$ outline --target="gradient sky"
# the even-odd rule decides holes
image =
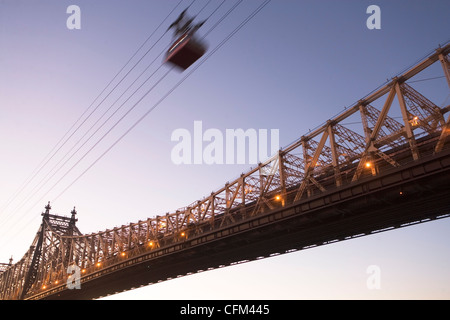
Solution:
[[[204,129],[280,129],[280,146],[285,146],[349,106],[450,39],[449,0],[343,1],[325,1],[273,0],[254,18],[209,59],[79,180],[63,193],[67,186],[185,75],[173,71],[82,161],[58,183],[63,174],[85,153],[96,140],[82,148],[70,162],[40,189],[39,184],[74,144],[123,91],[116,90],[35,178],[15,197],[16,192],[25,184],[53,148],[180,0],[99,0],[93,1],[73,0],[0,0],[0,219],[0,262],[7,262],[11,255],[17,262],[29,247],[39,227],[42,212],[48,200],[52,202],[52,212],[67,216],[75,205],[78,212],[78,227],[84,233],[90,233],[171,212],[206,196],[249,169],[250,165],[175,165],[171,160],[171,134],[176,129],[185,128],[192,132],[194,121],[202,121]],[[450,299],[450,221],[446,219],[249,263],[184,277],[113,296],[114,299],[444,299]],[[244,0],[205,40],[212,49],[264,1]],[[118,88],[125,88],[156,58],[155,62],[143,77],[148,77],[163,61],[157,56],[171,41],[171,34],[166,34]],[[445,78],[415,83],[413,88],[428,93],[435,104],[442,106],[450,104]],[[139,52],[132,63],[154,44],[173,20],[192,0],[185,0]],[[366,9],[371,3],[381,7],[381,30],[368,30]],[[74,3],[81,8],[81,30],[68,30],[66,8]],[[366,268],[376,264],[381,269],[381,289],[368,290]],[[211,27],[236,1],[227,0],[200,30],[200,34]],[[212,0],[199,15],[198,20],[206,18],[222,1]],[[416,79],[442,76],[441,66],[435,65]],[[114,119],[118,119],[154,82],[149,82]],[[198,13],[208,0],[197,0],[188,11],[192,14]],[[164,65],[156,75],[161,76],[169,69]],[[105,126],[95,137],[100,137],[110,126]]]

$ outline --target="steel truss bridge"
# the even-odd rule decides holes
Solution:
[[[450,89],[450,44],[447,44],[407,71],[392,80],[354,105],[267,160],[208,196],[172,213],[92,234],[82,234],[76,226],[76,212],[74,208],[69,217],[50,214],[50,204],[45,207],[40,227],[32,244],[21,260],[13,264],[0,264],[0,299],[92,299],[198,272],[291,252],[450,216],[450,116],[446,117],[450,106],[438,107],[406,82],[435,63],[441,64],[443,75]],[[70,289],[68,285],[77,274],[81,289]],[[358,118],[358,129],[346,124],[353,116]],[[396,111],[399,117],[389,116]]]

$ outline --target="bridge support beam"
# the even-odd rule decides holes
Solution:
[[[435,153],[438,153],[442,151],[445,143],[447,139],[450,134],[450,114],[449,116],[444,126],[443,126],[441,134],[438,141],[435,149]]]
[[[404,124],[404,128],[411,151],[414,160],[418,160],[419,159],[419,155],[418,150],[416,145],[416,141],[414,135],[408,115],[408,112],[406,106],[405,100],[401,91],[399,83],[397,82],[395,86],[396,93],[398,98],[401,112]]]
[[[441,52],[439,55],[439,59],[441,63],[445,77],[446,77],[447,83],[450,89],[450,63],[448,59],[447,55],[445,55]]]

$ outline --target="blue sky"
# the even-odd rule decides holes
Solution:
[[[209,194],[249,169],[250,165],[175,165],[171,160],[171,151],[175,144],[170,138],[174,130],[184,128],[192,132],[194,121],[202,121],[204,129],[280,129],[280,146],[285,146],[349,106],[450,39],[449,2],[444,0],[349,1],[289,1],[273,0],[196,71],[78,181],[61,194],[63,190],[145,112],[185,75],[173,71],[76,167],[59,183],[55,184],[62,175],[90,146],[85,146],[72,161],[44,186],[34,188],[71,147],[69,142],[39,175],[11,202],[12,197],[52,149],[128,60],[175,6],[179,0],[49,1],[0,0],[0,134],[2,153],[0,167],[0,261],[7,262],[11,254],[16,262],[27,250],[39,226],[42,211],[47,201],[52,201],[53,212],[68,216],[74,205],[78,211],[78,226],[83,233],[95,232],[173,211]],[[450,298],[450,292],[446,285],[450,280],[450,256],[448,252],[450,220],[434,222],[249,263],[193,275],[113,296],[119,299],[234,299],[382,298],[395,299]],[[225,20],[205,38],[211,50],[264,1],[245,0]],[[443,78],[414,84],[416,89],[430,94],[430,98],[439,106],[448,105],[448,87]],[[171,41],[171,34],[166,34],[128,77],[133,80],[156,58],[155,62],[143,77],[148,77],[163,61],[157,56]],[[133,62],[154,44],[170,23],[191,1],[185,0],[135,57]],[[368,30],[366,8],[373,3],[381,7],[381,30]],[[206,18],[222,1],[197,0],[188,11],[195,15],[207,4],[197,19]],[[68,30],[66,8],[74,3],[81,8],[81,30]],[[381,290],[368,290],[366,268],[377,264],[381,270]],[[236,1],[227,0],[200,30],[200,35],[208,30]],[[99,116],[120,95],[115,91],[94,115]],[[425,72],[422,78],[442,76],[437,64]],[[93,116],[82,129],[86,130],[96,121]],[[164,65],[156,74],[161,77],[168,69]],[[81,130],[73,138],[73,144],[85,132]],[[124,88],[132,82],[127,80],[118,88]],[[153,85],[150,81],[141,93]]]

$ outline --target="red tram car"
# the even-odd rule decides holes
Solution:
[[[168,50],[165,62],[168,62],[183,70],[183,71],[187,69],[205,54],[206,50],[206,46],[196,39],[195,39],[194,35],[187,32],[177,39],[172,46]]]

